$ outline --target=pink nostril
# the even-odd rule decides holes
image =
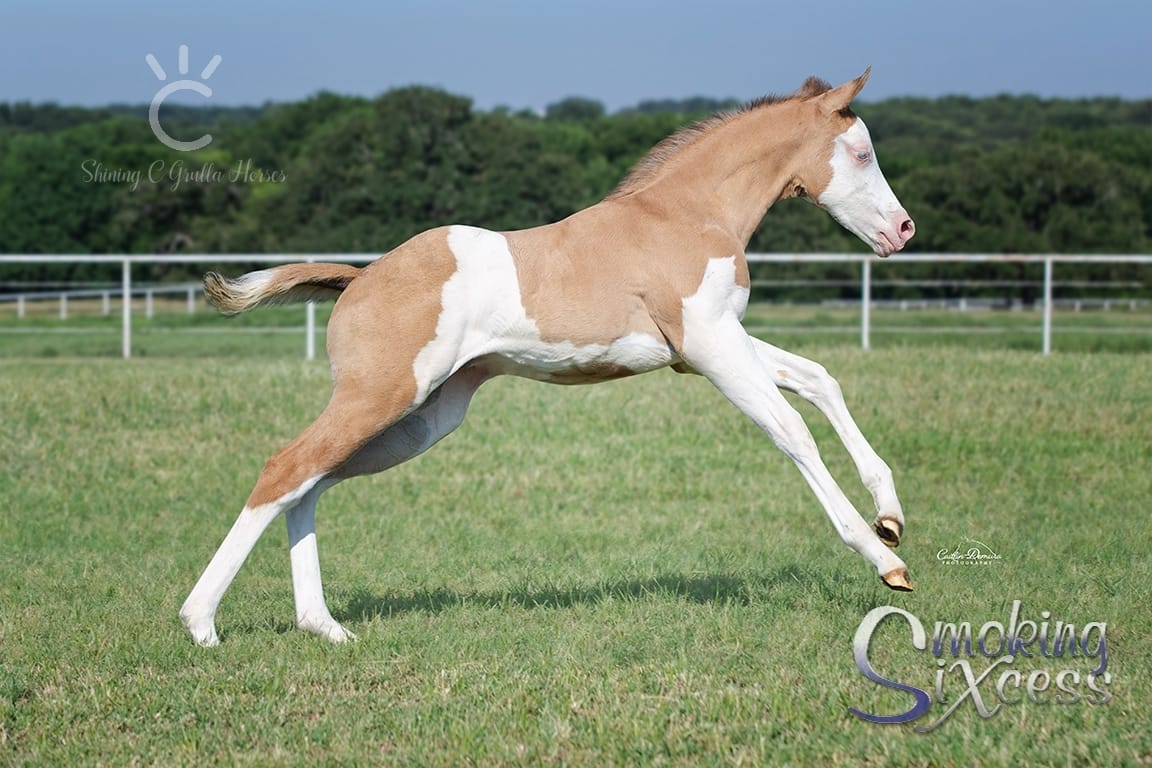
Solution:
[[[914,222],[910,219],[905,219],[901,224],[899,230],[899,234],[902,241],[906,242],[912,238],[915,233],[915,227]]]

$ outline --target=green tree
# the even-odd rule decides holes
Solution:
[[[609,116],[600,102],[574,97],[551,104],[546,117],[505,109],[477,112],[468,99],[428,88],[403,88],[369,99],[322,93],[299,102],[239,108],[166,108],[164,125],[182,136],[211,131],[216,140],[200,153],[176,153],[161,146],[149,132],[144,105],[84,109],[54,105],[0,104],[0,252],[383,252],[424,229],[447,223],[468,223],[505,230],[554,221],[601,199],[656,142],[721,104],[704,99],[651,102]],[[1063,100],[1002,96],[993,98],[896,99],[856,106],[871,128],[887,178],[919,225],[913,250],[1015,252],[1147,252],[1152,249],[1152,102],[1109,99]],[[749,245],[753,251],[861,251],[866,248],[812,205],[787,200],[771,209]],[[178,163],[192,171],[209,166],[228,174],[239,162],[281,174],[277,184],[228,179],[174,184],[164,176]],[[1020,267],[976,265],[924,265],[908,272],[938,279],[973,277],[1026,278]],[[100,268],[76,266],[53,270],[36,265],[5,269],[0,279],[38,279],[44,276],[94,279]],[[851,266],[772,266],[773,274],[827,280],[854,278]],[[162,167],[159,182],[124,183],[108,176],[124,169],[144,172],[156,162]],[[1066,277],[1089,275],[1125,279],[1131,272],[1088,265],[1061,271]]]
[[[1036,253],[1061,252],[1101,253],[1138,251],[1147,247],[1139,179],[1129,169],[1090,153],[1075,152],[1057,144],[1044,142],[1017,145],[911,173],[903,180],[900,191],[906,206],[917,211],[918,233],[914,243],[917,250],[945,252],[966,251]]]
[[[599,119],[605,116],[605,107],[601,102],[583,97],[572,96],[547,106],[545,114],[548,120],[582,121]]]

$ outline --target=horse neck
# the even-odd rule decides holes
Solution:
[[[681,220],[691,217],[703,226],[723,230],[744,249],[768,209],[782,197],[792,196],[801,154],[806,150],[804,124],[790,110],[799,105],[778,104],[739,114],[715,126],[676,154],[649,185],[636,193],[650,205],[664,209]]]

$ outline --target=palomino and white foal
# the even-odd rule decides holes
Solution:
[[[557,223],[509,233],[456,225],[423,232],[363,269],[337,264],[295,264],[250,273],[237,279],[206,275],[207,295],[223,313],[233,314],[267,303],[338,297],[328,328],[328,350],[334,385],[330,402],[313,424],[268,461],[238,518],[181,608],[180,616],[197,644],[216,645],[215,615],[221,599],[262,532],[282,513],[287,522],[298,628],[338,642],[354,637],[331,616],[323,596],[315,531],[315,509],[320,494],[343,479],[384,471],[422,453],[461,424],[473,394],[485,381],[504,373],[561,384],[594,383],[667,367],[705,376],[795,462],[846,545],[864,557],[892,589],[912,589],[905,565],[889,548],[899,543],[905,522],[889,468],[873,451],[848,412],[838,385],[820,365],[748,336],[740,322],[750,295],[745,246],[770,205],[783,198],[802,197],[816,203],[883,257],[902,249],[915,228],[879,170],[866,126],[849,108],[870,73],[836,88],[812,77],[791,97],[764,99],[682,130],[657,145],[606,199]],[[825,414],[843,441],[876,505],[874,527],[866,524],[825,467],[807,426],[779,390],[797,392]]]

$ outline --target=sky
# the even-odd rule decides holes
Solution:
[[[649,99],[701,96],[744,99],[793,91],[811,73],[838,84],[874,67],[862,101],[899,96],[1033,94],[1045,97],[1118,96],[1133,99],[1152,98],[1152,2],[1148,0],[962,0],[872,0],[855,2],[750,0],[384,0],[336,3],[211,0],[100,2],[85,0],[2,0],[0,7],[0,99],[91,106],[115,103],[147,104],[163,85],[145,59],[152,53],[170,83],[178,78],[178,47],[188,45],[188,78],[197,78],[215,55],[221,59],[204,83],[212,93],[182,91],[171,100],[232,106],[301,99],[322,90],[373,97],[393,87],[415,84],[434,86],[472,98],[477,108],[541,109],[573,94],[601,101],[611,111]]]

